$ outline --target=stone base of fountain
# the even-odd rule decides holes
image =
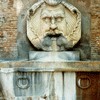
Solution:
[[[76,93],[81,93],[78,91],[84,91],[90,93],[88,92],[89,90],[91,94],[91,88],[93,91],[92,93],[95,94],[98,99],[95,100],[99,100],[99,96],[96,91],[96,90],[98,87],[94,89],[93,88],[99,85],[98,82],[99,82],[100,74],[96,75],[98,74],[91,73],[91,75],[89,72],[100,72],[100,62],[89,62],[85,61],[61,62],[49,62],[31,61],[24,61],[18,62],[4,62],[0,63],[0,83],[2,88],[2,92],[4,97],[5,98],[0,100],[79,100],[83,98],[78,96],[80,96],[81,95]],[[90,95],[86,94],[84,95],[87,97],[93,98],[88,100],[94,100],[94,96],[95,95],[89,94]],[[85,72],[84,74],[79,75],[78,72]],[[87,72],[89,73],[87,75],[86,72]],[[83,83],[84,81],[84,85]],[[91,85],[92,83],[92,87]]]
[[[56,52],[40,52],[30,51],[29,54],[29,60],[39,61],[43,62],[50,61],[60,61],[58,62],[65,61],[76,61],[80,60],[80,53],[77,51],[70,51]]]
[[[63,72],[52,72],[54,71],[42,72],[44,71],[40,72],[36,71],[31,68],[32,69],[30,71],[24,72],[25,70],[23,72],[21,68],[19,68],[19,71],[17,71],[13,68],[4,68],[6,69],[1,69],[1,84],[3,88],[3,93],[6,100],[75,100],[76,96],[76,88],[75,90],[76,84],[76,76],[74,72],[68,73],[70,72],[61,73]],[[27,68],[28,71],[30,68]]]
[[[33,51],[29,53],[29,59],[34,61],[30,61],[30,62],[34,62],[33,65],[27,65],[27,67],[19,68],[18,69],[14,68],[2,68],[1,71],[1,84],[3,88],[3,93],[6,100],[75,100],[76,96],[76,87],[75,89],[76,83],[76,76],[75,72],[59,72],[52,70],[52,67],[57,68],[58,61],[59,62],[60,62],[59,66],[62,68],[65,64],[66,62],[71,61],[75,61],[79,60],[79,52],[33,52]],[[39,62],[44,62],[44,65],[47,66],[47,72],[45,68],[41,70],[42,66],[42,64],[39,68],[38,65]],[[53,64],[48,66],[46,63],[50,63]],[[51,69],[51,70],[49,69],[50,67]],[[38,64],[35,64],[36,63]]]

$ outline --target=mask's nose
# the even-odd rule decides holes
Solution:
[[[53,18],[52,17],[51,22],[50,28],[53,30],[55,30],[57,27],[56,20],[57,19]]]

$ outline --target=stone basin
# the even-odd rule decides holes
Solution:
[[[62,63],[61,64],[60,66],[63,66],[63,62],[71,61],[75,61],[79,60],[79,53],[77,52],[33,52],[33,51],[29,53],[29,60],[34,60],[30,62],[34,62],[32,66],[28,67],[28,64],[26,68],[1,68],[1,72],[0,75],[1,79],[1,84],[3,88],[3,93],[5,97],[6,100],[63,100],[62,98],[68,99],[66,98],[68,97],[63,97],[62,92],[63,91],[67,92],[65,89],[64,91],[62,86],[63,80],[63,76],[62,72],[54,72],[49,70],[49,68],[46,69],[49,71],[45,71],[45,69],[39,72],[38,71],[42,69],[40,68],[43,66],[39,67],[37,72],[36,69],[38,65],[38,63],[34,65],[34,63],[39,61],[40,62],[45,62],[43,63],[50,62],[56,62],[54,63],[56,64],[52,63],[56,68],[58,62]],[[68,73],[65,73],[65,76],[66,77],[65,82],[67,78],[73,82],[70,87],[75,88],[75,73],[70,74]],[[74,98],[75,96],[75,89],[74,89],[72,94]],[[59,93],[59,86],[61,91]],[[53,92],[56,95],[52,95]],[[66,88],[67,90],[67,86],[66,84]],[[46,64],[43,65],[46,66]],[[66,76],[67,74],[69,75],[67,76]],[[48,99],[45,99],[46,98]]]
[[[26,69],[22,70],[22,68],[17,68],[19,69],[13,68],[1,68],[1,72],[0,79],[1,77],[0,81],[3,88],[3,92],[5,99],[6,100],[74,100],[75,96],[76,96],[75,83],[75,73],[73,72],[71,73],[65,72],[63,76],[62,72],[46,71],[40,71],[42,72],[37,71],[32,68],[31,69],[27,67]],[[72,82],[70,84],[66,84],[68,80]],[[64,89],[63,87],[63,83],[65,84]],[[70,92],[71,94],[69,98],[69,96]],[[72,90],[73,88],[73,92],[71,92]],[[63,94],[65,93],[67,93],[67,94]],[[70,86],[70,90],[69,88]],[[59,90],[60,88],[60,92]],[[62,80],[63,79],[65,80]],[[63,92],[64,90],[64,93]]]
[[[84,61],[66,62],[57,62],[57,65],[56,62],[52,63],[53,62],[42,62],[26,61],[22,61],[20,62],[10,62],[3,63],[3,61],[0,65],[0,82],[2,86],[3,93],[5,98],[5,100],[75,100],[76,90],[75,91],[76,81],[76,77],[75,72],[96,72],[100,72],[100,62],[93,62],[95,61],[90,62]],[[52,93],[54,94],[55,92],[55,99],[52,99],[51,95]],[[44,99],[45,96],[47,96],[47,99]],[[67,83],[72,82],[69,84]],[[63,86],[64,83],[64,88]],[[60,88],[60,92],[59,90]],[[73,89],[73,93],[72,91]],[[11,68],[12,67],[14,68]],[[47,92],[48,91],[50,92]]]

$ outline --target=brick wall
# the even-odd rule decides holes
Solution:
[[[35,0],[0,0],[0,18],[5,21],[0,21],[4,23],[2,25],[0,22],[0,60],[8,60],[17,59],[18,55],[18,54],[17,41],[16,43],[18,31],[17,28],[18,16],[20,15],[20,11],[24,9],[28,9],[32,4],[33,3],[37,1]],[[90,53],[90,58],[88,59],[95,60],[99,60],[100,58],[100,0],[66,0],[71,3],[79,9],[82,13],[82,37],[80,45],[84,45],[83,47],[87,51],[82,52],[84,53],[83,55],[84,57],[85,52],[87,52],[86,56],[87,55]]]
[[[15,59],[17,56],[17,49],[16,44],[17,28],[17,21],[16,10],[13,6],[13,0],[0,0],[0,14],[2,21],[4,18],[4,20],[1,26],[0,27],[0,58],[1,60],[5,59],[6,60]]]
[[[93,0],[91,4],[91,59],[96,60],[100,60],[100,0]]]

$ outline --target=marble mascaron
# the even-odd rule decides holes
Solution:
[[[37,49],[41,49],[47,51],[57,51],[66,50],[71,48],[80,40],[81,36],[81,14],[79,10],[70,4],[65,2],[66,1],[58,0],[40,0],[32,6],[27,12],[27,35],[30,41]]]

